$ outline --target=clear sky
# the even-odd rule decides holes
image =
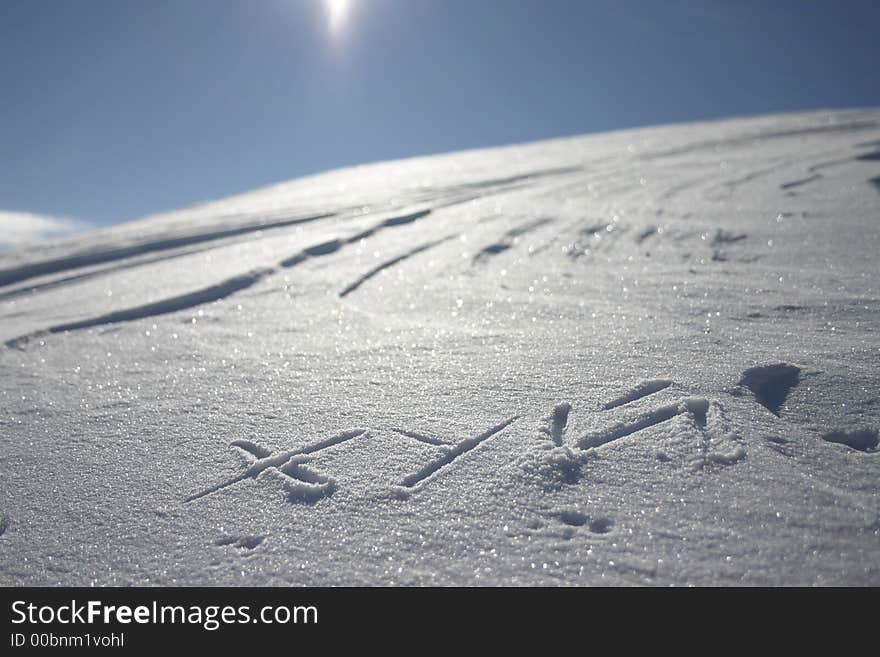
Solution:
[[[798,109],[880,105],[880,1],[833,0],[259,0],[0,0],[0,209],[67,216],[104,224],[244,191],[254,187],[349,164],[642,125]]]

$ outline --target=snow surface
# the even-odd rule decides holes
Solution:
[[[0,253],[0,432],[0,585],[647,584],[880,584],[880,459],[878,455],[880,316],[880,109],[773,116],[626,131],[372,165],[331,172],[102,230],[74,239]]]
[[[77,233],[83,232],[89,228],[88,223],[65,218],[22,212],[0,210],[0,249],[15,247],[45,240],[71,236]]]

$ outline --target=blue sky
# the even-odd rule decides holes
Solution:
[[[0,209],[69,216],[104,225],[348,164],[636,126],[786,110],[880,105],[879,2],[758,0],[349,0],[347,19],[330,30],[326,0],[1,0],[0,13]]]

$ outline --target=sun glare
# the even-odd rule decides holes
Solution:
[[[328,28],[331,36],[335,38],[341,35],[345,30],[349,17],[351,9],[352,0],[323,0],[326,16],[327,14]]]

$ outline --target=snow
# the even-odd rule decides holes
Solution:
[[[87,230],[89,226],[84,222],[71,219],[23,212],[0,210],[0,249],[20,246],[49,239],[65,237]]]
[[[427,584],[600,585],[880,585],[879,327],[880,109],[791,114],[639,129],[343,169],[57,241],[0,252],[0,436],[0,585],[423,585]]]

